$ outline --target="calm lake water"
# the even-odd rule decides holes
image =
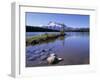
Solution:
[[[47,54],[54,53],[58,56],[64,59],[64,60],[56,64],[51,65],[51,66],[56,65],[74,65],[85,64],[89,64],[89,33],[87,32],[66,32],[67,35],[63,36],[65,37],[60,37],[54,40],[48,41],[50,42],[45,42],[41,44],[33,45],[26,46],[26,67],[42,66],[50,66],[47,64],[46,57],[49,55]],[[33,36],[44,34],[44,32],[27,32],[26,34],[26,38],[29,38]],[[48,50],[48,53],[41,53],[41,49],[42,51],[43,49]],[[51,32],[53,33],[60,34],[57,32]],[[51,33],[50,31],[49,33]]]

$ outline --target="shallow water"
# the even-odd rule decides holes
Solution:
[[[48,66],[46,59],[47,57],[50,53],[54,53],[59,57],[63,58],[64,60],[56,64],[52,64],[55,65],[72,65],[85,64],[89,64],[89,33],[87,32],[66,32],[67,35],[63,37],[60,37],[54,40],[52,40],[48,42],[42,43],[43,44],[32,45],[26,46],[26,67],[42,66]],[[29,38],[33,36],[44,34],[44,32],[27,32],[26,34],[26,38]],[[44,49],[48,50],[48,51],[44,53],[45,52],[41,52],[41,50],[42,50]],[[57,31],[56,34],[59,34]],[[50,31],[49,33],[51,33]]]

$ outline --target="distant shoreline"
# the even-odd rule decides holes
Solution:
[[[31,26],[26,26],[26,32],[60,32],[60,30],[51,29],[45,28],[34,26],[35,27]],[[89,28],[82,28],[78,29],[70,29],[64,31],[66,32],[89,32]]]

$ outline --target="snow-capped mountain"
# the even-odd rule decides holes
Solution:
[[[61,29],[68,30],[73,28],[69,27],[63,23],[60,23],[51,21],[46,25],[38,25],[38,27],[50,29],[55,30],[63,30]]]
[[[60,30],[64,27],[66,26],[62,23],[52,22],[53,21],[50,22],[46,25],[48,29]]]

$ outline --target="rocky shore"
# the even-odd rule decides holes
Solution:
[[[26,39],[26,45],[33,45],[41,43],[48,41],[52,39],[55,39],[62,36],[65,36],[65,34],[42,34],[44,35],[37,36],[31,37],[33,38]]]

